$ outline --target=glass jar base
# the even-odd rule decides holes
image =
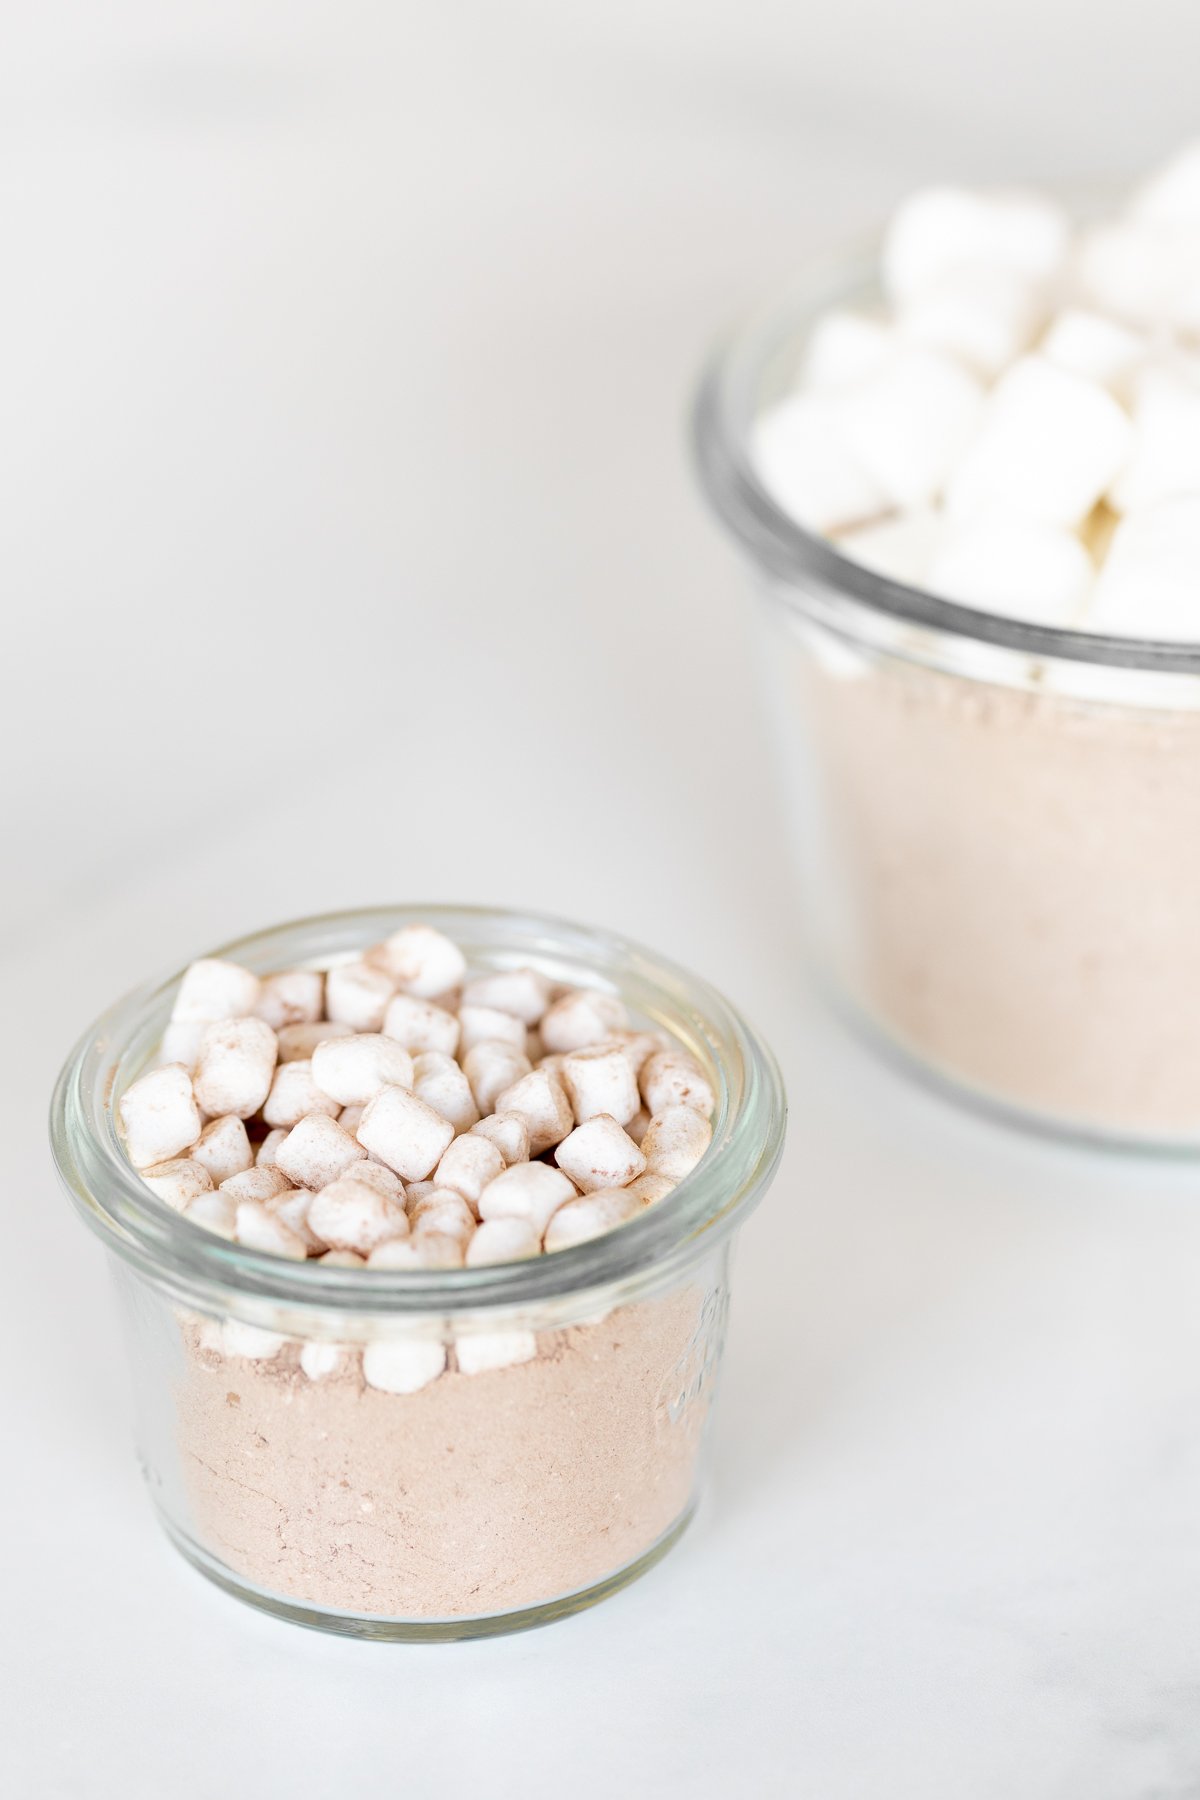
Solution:
[[[617,1593],[653,1568],[680,1539],[695,1513],[694,1501],[653,1545],[635,1561],[589,1587],[534,1606],[485,1616],[435,1620],[407,1620],[331,1610],[300,1602],[259,1587],[237,1575],[178,1528],[160,1509],[158,1518],[172,1544],[195,1569],[222,1590],[250,1606],[291,1623],[337,1635],[376,1642],[430,1643],[478,1639],[519,1632],[565,1619]]]

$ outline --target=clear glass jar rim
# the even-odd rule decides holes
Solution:
[[[803,589],[817,587],[827,594],[904,623],[1031,657],[1121,669],[1194,676],[1200,673],[1200,644],[1104,635],[1039,625],[961,605],[881,575],[843,556],[830,541],[805,529],[778,505],[759,478],[749,451],[750,431],[766,365],[789,345],[798,346],[820,310],[869,292],[879,265],[877,240],[851,253],[814,260],[804,277],[761,307],[719,343],[701,377],[692,415],[692,445],[702,487],[718,518],[761,569],[783,584],[782,598],[803,612]]]
[[[448,931],[478,964],[487,947],[504,967],[525,961],[587,973],[627,996],[636,1011],[686,1024],[715,1070],[718,1093],[712,1145],[702,1161],[667,1198],[614,1232],[564,1251],[525,1262],[436,1271],[346,1269],[314,1262],[296,1263],[243,1248],[187,1222],[148,1191],[126,1160],[116,1129],[114,1099],[119,1091],[122,1059],[149,1051],[161,1032],[181,970],[128,994],[102,1015],[81,1039],[59,1075],[49,1113],[52,1154],[63,1185],[88,1224],[117,1255],[181,1298],[197,1301],[228,1293],[319,1311],[408,1315],[529,1305],[648,1275],[658,1282],[703,1254],[754,1206],[769,1184],[782,1153],[786,1108],[781,1076],[770,1050],[721,994],[687,971],[624,937],[554,918],[506,909],[436,904],[386,906],[318,915],[248,935],[211,952],[265,971],[304,961],[316,967],[351,955],[406,923],[424,921]]]

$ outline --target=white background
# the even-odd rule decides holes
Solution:
[[[439,6],[177,0],[170,6],[12,7],[0,77],[0,532],[3,590],[5,1228],[2,1764],[18,1796],[344,1795],[812,1796],[814,1800],[1177,1800],[1200,1792],[1200,1175],[1082,1154],[968,1119],[878,1064],[820,1011],[804,979],[736,568],[695,499],[682,436],[690,383],[715,329],[811,250],[871,225],[904,189],[927,176],[1101,175],[1139,167],[1195,129],[1200,18],[1190,0],[768,4],[766,0],[470,0]],[[478,1646],[382,1649],[327,1640],[263,1620],[203,1584],[156,1535],[130,1452],[125,1380],[101,1254],[72,1218],[49,1173],[42,1120],[53,1075],[79,1029],[122,988],[234,933],[323,907],[420,896],[524,903],[621,928],[698,967],[729,991],[776,1044],[793,1100],[786,1168],[742,1244],[713,1488],[693,1532],[657,1572],[616,1601],[547,1632]]]

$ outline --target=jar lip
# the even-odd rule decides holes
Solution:
[[[719,341],[702,373],[692,410],[691,443],[702,489],[719,520],[762,570],[783,584],[782,600],[803,612],[802,589],[819,588],[826,596],[906,624],[1033,658],[1161,674],[1200,675],[1200,641],[1189,643],[1108,635],[1039,625],[954,602],[878,573],[844,556],[831,541],[804,528],[776,502],[757,473],[749,449],[749,429],[756,413],[764,374],[772,359],[801,345],[807,328],[829,305],[859,302],[877,290],[878,238],[848,253],[813,260],[803,277],[777,293]]]
[[[446,1270],[369,1270],[291,1261],[241,1247],[186,1221],[147,1189],[125,1157],[117,1131],[114,1100],[140,1068],[161,1034],[182,970],[138,988],[105,1011],[80,1040],[60,1073],[49,1112],[52,1154],[61,1180],[80,1213],[113,1252],[183,1300],[198,1302],[233,1293],[283,1305],[343,1313],[416,1314],[522,1306],[650,1275],[656,1279],[685,1265],[738,1223],[764,1193],[782,1154],[786,1108],[781,1076],[771,1052],[736,1010],[708,983],[623,936],[543,915],[479,906],[397,904],[317,915],[244,936],[209,953],[242,961],[262,971],[304,963],[318,968],[352,956],[406,923],[430,922],[460,943],[474,967],[511,967],[528,963],[622,993],[635,1011],[667,1024],[699,1050],[718,1079],[712,1143],[701,1162],[666,1198],[606,1236],[525,1262]]]

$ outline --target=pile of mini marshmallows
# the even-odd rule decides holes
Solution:
[[[804,526],[831,538],[845,555],[887,576],[964,604],[1046,625],[1181,641],[1200,641],[1200,147],[1197,142],[1134,193],[1122,214],[1075,232],[1060,206],[1036,193],[942,188],[919,192],[899,208],[884,238],[881,275],[885,305],[876,312],[830,311],[818,321],[807,344],[797,389],[758,420],[752,448],[760,476],[779,504]]]
[[[713,1091],[697,1061],[664,1035],[631,1029],[625,1005],[606,991],[554,987],[540,972],[524,967],[469,978],[459,946],[429,926],[414,923],[328,973],[296,968],[261,978],[232,962],[210,959],[193,963],[183,977],[156,1067],[133,1082],[118,1102],[126,1153],[148,1189],[195,1224],[262,1253],[374,1268],[433,1269],[509,1262],[563,1249],[607,1233],[665,1197],[699,1161],[710,1144]],[[363,1373],[371,1386],[413,1392],[447,1365],[442,1344],[379,1342],[363,1352]],[[537,1354],[533,1334],[518,1332],[459,1339],[456,1359],[463,1373],[525,1360]],[[249,1355],[275,1355],[285,1340],[232,1321],[217,1329],[214,1347]],[[315,1380],[343,1366],[345,1351],[313,1342],[300,1353],[304,1372]]]

